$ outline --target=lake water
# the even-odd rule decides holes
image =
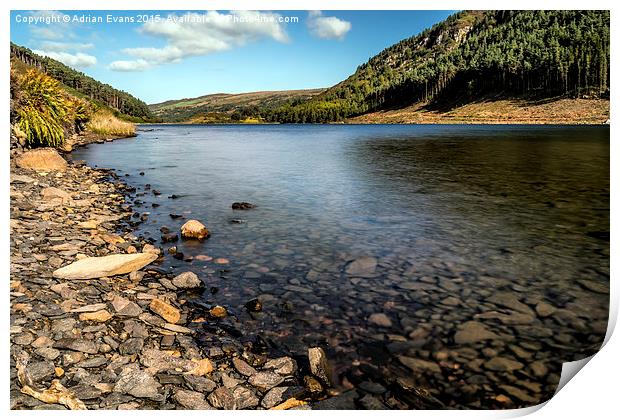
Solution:
[[[607,323],[609,270],[609,127],[537,126],[259,125],[185,126],[141,126],[139,137],[80,148],[72,156],[94,166],[113,168],[138,190],[136,212],[149,212],[149,219],[138,227],[135,234],[149,238],[165,249],[174,244],[161,244],[159,228],[164,225],[176,232],[189,217],[202,221],[212,233],[208,240],[175,243],[185,257],[200,255],[228,259],[231,264],[219,265],[211,261],[182,262],[167,255],[163,265],[175,272],[193,270],[208,284],[201,300],[229,307],[228,328],[243,336],[256,336],[299,355],[311,344],[325,347],[343,388],[372,380],[389,386],[397,377],[427,388],[444,403],[469,407],[488,406],[486,399],[503,392],[519,405],[547,399],[555,392],[562,362],[594,353],[602,343]],[[470,343],[454,338],[473,319],[495,334],[493,339]],[[244,302],[258,297],[265,306],[261,314],[247,314]],[[256,209],[235,212],[230,205],[236,201],[254,202]],[[519,363],[506,369],[488,361],[498,357]],[[545,313],[539,302],[554,306],[554,314]],[[182,214],[185,218],[171,219],[170,213]],[[521,395],[505,385],[516,387],[527,395]],[[244,223],[230,223],[231,219],[244,219]]]

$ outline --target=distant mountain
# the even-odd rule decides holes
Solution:
[[[33,53],[30,49],[11,43],[10,51],[13,61],[17,60],[27,67],[33,67],[45,73],[65,86],[71,94],[111,109],[126,116],[131,117],[137,121],[145,121],[152,120],[153,116],[145,103],[128,93],[114,88],[67,66],[56,60]]]
[[[264,112],[286,105],[294,105],[305,101],[323,92],[326,89],[308,89],[306,90],[272,91],[266,91],[236,94],[218,93],[192,98],[168,101],[149,105],[151,112],[157,117],[166,122],[211,122],[238,121],[250,117],[255,117]]]
[[[263,110],[262,117],[270,121],[302,123],[335,121],[376,111],[402,108],[418,103],[423,103],[436,107],[446,104],[452,107],[460,106],[492,93],[505,97],[524,96],[540,98],[553,97],[597,98],[609,96],[610,37],[610,11],[554,11],[461,11],[416,36],[404,40],[386,49],[361,66],[349,78],[304,102],[287,104],[275,109]]]

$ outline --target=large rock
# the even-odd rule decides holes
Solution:
[[[89,279],[119,275],[128,273],[139,270],[156,259],[158,255],[150,253],[137,253],[133,254],[118,254],[101,257],[91,257],[82,259],[74,262],[53,272],[53,276],[57,278],[74,280],[77,279]]]
[[[172,284],[177,287],[184,289],[199,288],[203,286],[203,283],[195,273],[189,271],[182,273],[172,279]]]
[[[186,222],[181,228],[181,234],[183,238],[191,238],[202,239],[207,238],[210,234],[206,227],[200,222],[192,219]]]
[[[39,171],[65,171],[67,167],[66,161],[61,157],[57,151],[52,148],[42,148],[40,149],[32,150],[24,152],[16,158],[16,165],[21,168],[27,169],[31,169]]]

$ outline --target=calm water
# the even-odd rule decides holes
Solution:
[[[398,368],[395,356],[406,355],[431,361],[437,351],[459,349],[452,339],[459,325],[487,311],[512,312],[485,299],[499,290],[511,293],[532,309],[541,299],[570,313],[518,325],[485,318],[485,323],[503,338],[492,343],[497,353],[526,362],[541,360],[559,375],[554,359],[589,353],[602,342],[607,315],[608,296],[580,286],[580,279],[609,284],[609,127],[518,126],[283,126],[142,126],[138,138],[91,146],[73,152],[74,158],[87,160],[87,164],[113,168],[140,191],[138,211],[151,213],[135,234],[155,239],[161,247],[159,228],[164,225],[176,232],[185,221],[168,217],[172,212],[203,221],[213,236],[205,242],[177,242],[185,256],[205,255],[230,259],[228,267],[204,261],[183,262],[167,257],[165,265],[178,272],[189,269],[200,274],[218,293],[204,292],[202,300],[227,306],[234,315],[228,322],[242,334],[269,337],[294,352],[303,353],[307,345],[323,344],[340,372],[361,361]],[[377,270],[361,277],[346,274],[346,263],[366,255],[377,259]],[[254,296],[263,300],[264,313],[250,317],[242,305]],[[386,328],[368,322],[369,315],[384,312],[393,324]],[[244,200],[258,205],[251,211],[232,211],[231,203]],[[543,384],[542,396],[552,388],[543,378],[537,380],[523,368],[524,379]],[[524,347],[530,355],[514,355],[514,344]],[[467,383],[472,374],[466,370],[454,374]],[[461,357],[484,358],[481,347],[472,345],[478,352]],[[143,187],[146,183],[163,194],[157,197]],[[245,219],[245,224],[231,224],[230,219]],[[425,380],[438,387],[436,376]],[[491,382],[512,379],[487,377]]]

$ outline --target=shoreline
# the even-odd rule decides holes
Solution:
[[[131,201],[135,189],[125,183],[110,169],[97,169],[69,160],[63,172],[23,169],[16,166],[15,157],[21,153],[11,151],[11,182],[11,376],[10,397],[11,409],[54,409],[77,408],[98,409],[290,409],[319,408],[326,397],[338,394],[316,370],[317,363],[328,363],[324,355],[315,361],[301,360],[299,355],[278,354],[272,358],[253,343],[241,342],[217,326],[225,317],[189,303],[187,298],[195,295],[193,285],[187,287],[152,264],[128,274],[84,280],[58,279],[51,273],[79,259],[117,254],[134,255],[156,253],[161,256],[164,251],[134,236],[129,221],[133,212]],[[180,316],[176,323],[152,309],[153,300],[161,300]],[[73,404],[51,402],[48,394],[60,388]],[[220,331],[216,335],[202,330],[207,325]],[[82,140],[77,147],[98,141],[92,138]],[[212,342],[207,348],[198,342]]]

